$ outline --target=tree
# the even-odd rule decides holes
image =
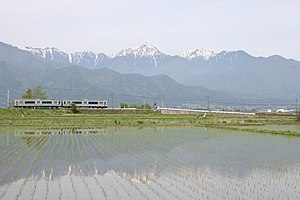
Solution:
[[[31,89],[27,89],[27,91],[25,93],[22,97],[22,99],[32,99],[33,97],[32,90]]]
[[[33,97],[33,98],[38,99],[47,99],[48,97],[43,89],[43,88],[42,86],[38,86],[32,89]]]
[[[149,105],[151,104],[146,103],[141,105],[137,108],[142,109],[151,109],[153,108]]]
[[[122,102],[120,104],[120,108],[128,108],[128,105],[126,103]]]
[[[24,99],[47,99],[48,97],[42,86],[38,86],[36,87],[35,87],[31,89],[29,88],[22,97]]]
[[[78,113],[81,111],[77,108],[79,107],[74,103],[71,104],[71,109],[72,113]]]
[[[137,108],[139,107],[135,104],[132,104],[131,103],[130,108]]]

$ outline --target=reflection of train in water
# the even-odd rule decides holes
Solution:
[[[61,108],[61,107],[65,108],[69,108],[73,105],[71,104],[75,104],[80,108],[107,108],[107,100],[86,100],[88,99],[80,100],[52,100],[32,99],[22,99],[20,100],[14,100],[14,107],[27,108]]]

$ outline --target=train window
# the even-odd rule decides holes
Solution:
[[[25,104],[35,104],[35,101],[25,101]]]
[[[42,101],[42,104],[52,104],[52,101]]]
[[[80,101],[73,101],[72,103],[78,104],[82,104],[82,102]]]
[[[94,105],[99,103],[96,101],[91,101],[87,103],[89,104],[93,104]]]

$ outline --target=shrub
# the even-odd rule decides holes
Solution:
[[[78,106],[74,103],[71,104],[71,109],[72,113],[80,113],[80,109],[79,111]]]
[[[128,105],[126,103],[122,102],[120,104],[120,108],[128,108]]]

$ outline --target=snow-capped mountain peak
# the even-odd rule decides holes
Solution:
[[[194,50],[190,50],[185,52],[178,56],[183,58],[189,60],[191,60],[195,58],[201,57],[202,58],[205,60],[207,60],[211,57],[213,57],[217,55],[218,54],[213,51],[211,51],[201,48]]]
[[[131,48],[125,49],[115,55],[115,57],[121,56],[134,55],[136,57],[156,57],[158,55],[162,55],[163,53],[158,50],[155,46],[149,43],[145,43],[140,46],[135,47]]]
[[[67,54],[54,47],[39,48],[27,47],[20,46],[16,48],[20,48],[18,49],[23,50],[31,53],[32,54],[37,55],[45,59],[54,60],[56,56],[56,55],[60,55],[60,56],[65,57],[66,55]],[[53,54],[57,54],[55,55]]]

